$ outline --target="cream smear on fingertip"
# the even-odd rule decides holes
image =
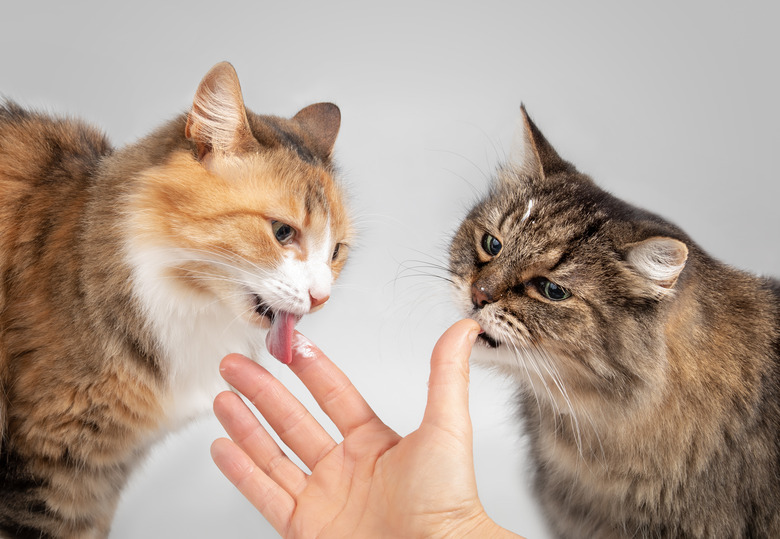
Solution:
[[[314,345],[306,337],[299,333],[297,333],[293,336],[292,343],[292,349],[294,350],[295,354],[303,358],[312,359],[316,356]]]

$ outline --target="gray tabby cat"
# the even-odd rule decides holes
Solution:
[[[680,229],[657,216],[607,194],[558,155],[523,110],[520,149],[524,159],[501,169],[488,195],[470,211],[451,244],[450,267],[461,307],[483,327],[482,342],[496,351],[486,361],[517,380],[520,413],[531,444],[536,490],[552,527],[560,537],[780,537],[780,282],[736,270],[710,257]]]

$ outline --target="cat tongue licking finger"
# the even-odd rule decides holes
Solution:
[[[295,326],[300,317],[294,314],[286,312],[276,312],[273,318],[271,327],[266,337],[266,346],[271,355],[284,364],[289,364],[292,360],[292,338]]]

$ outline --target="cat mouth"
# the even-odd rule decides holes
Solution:
[[[276,312],[258,295],[254,294],[255,306],[254,312],[262,317],[266,318],[269,323],[273,323],[276,316]]]
[[[500,346],[500,342],[499,342],[494,338],[484,331],[478,335],[479,339],[490,348],[497,348]]]
[[[289,364],[292,360],[292,342],[295,330],[295,326],[300,319],[301,315],[279,310],[279,311],[273,309],[259,296],[255,294],[255,312],[269,322],[269,331],[266,337],[266,347],[271,355],[284,364]]]

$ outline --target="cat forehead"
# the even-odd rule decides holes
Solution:
[[[319,139],[308,130],[304,128],[301,122],[296,120],[304,113],[313,110],[318,111],[303,115],[309,117],[313,116],[322,118],[323,104],[328,111],[339,110],[335,105],[323,103],[305,108],[293,118],[283,118],[278,116],[258,114],[246,109],[247,118],[252,135],[259,146],[265,150],[277,150],[283,148],[296,154],[297,158],[309,164],[329,167],[331,163],[331,151],[323,148],[323,140]],[[331,146],[338,131],[338,121],[335,121],[335,130],[332,134],[333,140],[329,140]],[[340,117],[337,112],[336,117]]]
[[[266,199],[286,202],[292,205],[302,205],[305,211],[330,213],[332,209],[341,205],[343,197],[339,186],[333,174],[329,169],[300,161],[293,152],[280,149],[274,152],[252,153],[236,156],[216,157],[211,166],[211,171],[225,181],[230,183],[234,188],[255,191]]]
[[[481,242],[484,234],[496,235],[503,244],[512,247],[501,256],[514,264],[525,264],[559,259],[562,253],[567,252],[572,255],[576,252],[614,250],[614,245],[607,224],[610,220],[606,209],[592,200],[570,193],[558,193],[553,189],[513,185],[494,188],[486,198],[474,208],[470,221],[473,231],[473,241]],[[599,236],[602,241],[593,241],[593,236]]]
[[[578,212],[577,208],[566,203],[549,192],[541,191],[533,189],[501,186],[497,189],[493,189],[476,207],[472,216],[483,224],[492,227],[498,232],[508,232],[522,225],[534,223],[540,218],[544,219],[546,224],[551,225],[560,220],[566,215]]]
[[[621,260],[628,246],[655,236],[666,236],[686,239],[679,229],[653,213],[641,209],[619,199],[598,187],[586,176],[572,178],[570,174],[562,174],[545,181],[523,179],[499,183],[477,208],[473,221],[478,242],[482,233],[498,233],[502,242],[513,245],[513,263],[525,263],[539,259],[560,258],[555,254],[566,253],[566,265],[579,263],[593,264],[593,257],[601,257],[599,263],[606,263],[610,260]]]

